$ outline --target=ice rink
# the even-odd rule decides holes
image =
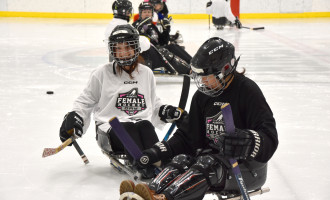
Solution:
[[[0,155],[0,200],[92,200],[114,200],[119,198],[119,185],[121,180],[128,179],[127,175],[118,174],[109,164],[109,159],[102,154],[95,140],[95,133],[93,123],[85,135],[77,141],[91,162],[85,166],[75,149],[70,147],[51,157],[41,158],[44,147],[58,147],[61,143],[57,134],[64,115],[71,110],[73,101],[80,93],[87,82],[90,72],[96,67],[107,62],[106,48],[102,41],[104,32],[109,20],[101,19],[55,19],[33,18],[0,18]],[[330,119],[330,18],[312,18],[308,19],[268,19],[242,20],[243,25],[251,27],[264,26],[265,30],[254,31],[246,29],[227,28],[218,32],[213,26],[209,31],[208,20],[174,20],[172,27],[172,35],[178,29],[183,36],[185,49],[193,55],[201,44],[210,37],[219,36],[233,43],[236,48],[236,55],[241,57],[237,70],[246,69],[247,75],[258,83],[273,111],[276,120],[279,137],[279,148],[269,163],[268,170],[268,178],[265,186],[270,187],[271,192],[251,199],[275,200],[321,200],[330,199]],[[157,93],[164,103],[178,105],[181,88],[181,79],[166,78],[157,78]],[[192,81],[190,93],[190,98],[196,89]],[[46,95],[47,90],[55,91],[53,95]],[[159,131],[160,139],[167,130]],[[208,195],[204,199],[215,199],[214,196]]]

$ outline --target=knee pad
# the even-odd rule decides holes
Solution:
[[[197,162],[193,165],[192,165],[190,169],[183,174],[162,192],[169,199],[189,200],[190,199],[202,199],[206,192],[212,184],[217,183],[223,173],[222,170],[222,166],[218,163],[216,159],[209,155],[204,155],[206,156],[201,156],[197,158]]]
[[[213,185],[221,182],[224,173],[223,168],[219,161],[212,156],[210,155],[202,155],[197,158],[196,164],[194,164],[191,168],[195,169],[201,172],[206,178],[209,185]]]
[[[167,187],[183,173],[188,170],[190,166],[194,163],[195,159],[192,157],[188,155],[181,154],[176,156],[172,159],[172,160],[157,176],[157,177],[152,180],[149,184],[149,188],[153,190],[157,193],[161,193]]]

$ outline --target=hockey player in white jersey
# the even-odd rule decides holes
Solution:
[[[226,25],[235,26],[240,29],[242,25],[238,18],[234,16],[231,10],[230,1],[231,0],[214,0],[212,1],[207,2],[206,9],[206,13],[210,15],[212,15],[212,21],[215,27],[219,30],[224,29],[222,28]]]
[[[71,137],[72,131],[75,137],[79,138],[83,136],[90,124],[92,113],[96,126],[96,139],[98,144],[104,153],[110,155],[122,153],[127,155],[124,146],[116,136],[110,126],[109,121],[112,117],[117,117],[139,147],[142,150],[152,147],[159,140],[155,131],[155,127],[162,129],[166,122],[172,122],[179,119],[183,113],[181,109],[168,105],[163,105],[156,93],[156,83],[153,73],[150,68],[139,63],[139,55],[140,51],[139,38],[139,34],[136,29],[129,24],[116,26],[110,36],[108,45],[110,53],[115,60],[97,68],[93,71],[87,85],[78,98],[74,101],[73,108],[70,112],[66,114],[60,129],[60,140],[64,141]],[[128,161],[132,160],[128,156]]]

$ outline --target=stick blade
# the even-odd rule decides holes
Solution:
[[[51,148],[44,148],[44,150],[42,156],[43,158],[46,157],[53,155],[57,153],[56,150],[57,149]]]
[[[263,27],[255,27],[257,28],[252,28],[252,30],[261,30],[266,28]]]

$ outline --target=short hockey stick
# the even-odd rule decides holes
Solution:
[[[243,28],[253,30],[261,30],[266,28],[263,27],[258,27],[252,28],[243,26],[240,28]]]
[[[73,143],[74,146],[77,151],[81,157],[84,163],[87,164],[89,163],[89,161],[87,157],[85,155],[76,141],[73,136],[71,137],[62,143],[59,147],[55,148],[44,148],[44,150],[42,156],[43,157],[47,157],[55,154],[62,150],[70,144]]]
[[[229,161],[232,166],[232,171],[235,177],[239,187],[244,200],[250,200],[250,198],[244,181],[239,167],[238,163],[236,159],[229,159]],[[223,118],[224,119],[226,132],[230,134],[234,134],[235,132],[235,127],[233,119],[231,107],[229,103],[227,103],[221,106],[221,107]]]
[[[74,141],[74,139],[75,138],[71,137],[70,138],[63,142],[59,147],[55,148],[44,148],[44,150],[42,156],[42,157],[46,157],[54,155],[62,150]]]

